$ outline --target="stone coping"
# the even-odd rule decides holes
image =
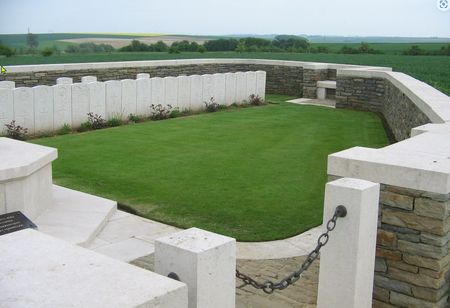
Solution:
[[[50,163],[57,158],[57,149],[33,144],[4,137],[0,137],[0,182],[4,181],[8,181],[24,177],[29,175]]]
[[[75,63],[53,64],[29,65],[6,66],[7,72],[12,73],[41,72],[44,71],[73,70],[103,69],[114,68],[146,67],[151,66],[174,66],[189,65],[212,64],[238,64],[261,65],[293,66],[298,67],[302,67],[306,69],[330,69],[353,68],[369,69],[373,70],[390,71],[393,69],[386,67],[379,67],[352,65],[344,64],[298,61],[273,60],[261,59],[235,59],[219,58],[217,59],[191,59],[169,60],[130,61],[114,62]]]

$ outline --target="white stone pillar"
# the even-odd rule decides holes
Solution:
[[[189,308],[226,308],[235,307],[235,279],[236,257],[236,243],[235,239],[195,228],[192,228],[155,240],[155,272],[165,276],[171,273],[177,274],[181,282],[187,283],[188,289]]]
[[[13,93],[12,89],[8,88],[1,88],[0,86],[0,135],[6,133],[6,129],[5,125],[10,123],[14,118],[14,108]]]
[[[34,105],[35,134],[38,134],[53,131],[54,114],[53,87],[44,85],[33,87]]]
[[[363,180],[348,178],[343,178],[326,184],[324,211],[324,229],[328,220],[333,216],[335,209],[338,205],[344,205],[348,211],[346,217],[338,218],[336,227],[331,233],[327,245],[323,247],[321,251],[318,295],[317,308],[324,308],[332,307],[341,308],[367,308],[372,307],[372,297],[374,273],[375,255],[377,228],[379,189],[379,184]]]
[[[317,99],[322,100],[326,99],[326,89],[324,88],[319,88],[318,86],[317,91]]]
[[[198,75],[191,75],[190,77],[189,75],[190,81],[190,101],[189,105],[192,110],[197,110],[201,109],[205,106],[204,105],[202,101],[203,95],[202,76]]]
[[[136,115],[137,110],[137,106],[136,93],[137,95],[136,86],[136,80],[130,79],[125,79],[121,81],[122,90],[121,88],[122,98],[121,97],[122,104],[122,108],[124,115],[125,119],[126,118],[131,114]]]

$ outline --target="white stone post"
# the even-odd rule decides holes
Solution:
[[[236,257],[236,243],[235,239],[195,228],[192,228],[155,240],[155,272],[165,276],[171,273],[177,274],[181,282],[187,283],[188,288],[188,299],[190,308],[226,308],[235,307],[235,279]]]
[[[322,248],[320,262],[319,285],[317,307],[322,308],[334,307],[339,308],[367,308],[372,307],[372,300],[378,213],[379,184],[363,180],[348,178],[344,178],[327,183],[325,192],[324,217],[324,229],[326,226],[326,222],[332,217],[336,207],[343,204],[348,211],[346,217],[338,218],[336,227],[330,234],[329,242]]]

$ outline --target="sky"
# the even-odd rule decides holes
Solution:
[[[443,37],[450,37],[450,10],[445,12],[438,10],[436,0],[186,0],[77,0],[0,0],[0,33],[26,33],[29,27],[32,33],[66,32],[85,33],[85,32],[183,34],[212,35],[237,34],[297,34],[320,35],[369,36]]]

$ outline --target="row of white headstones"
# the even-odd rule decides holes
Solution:
[[[149,73],[138,74],[136,79],[113,80],[98,82],[95,76],[83,76],[81,83],[74,83],[71,78],[63,77],[57,79],[57,84],[53,86],[16,87],[13,81],[0,81],[0,132],[5,133],[5,125],[15,120],[16,124],[28,129],[28,134],[37,134],[57,131],[66,124],[73,128],[78,127],[81,123],[86,122],[89,112],[99,115],[104,119],[119,118],[125,119],[131,114],[141,116],[149,116],[151,112],[150,105],[170,105],[174,108],[196,110],[200,110],[205,107],[204,102],[210,102],[212,97],[217,104],[230,105],[248,100],[250,95],[254,94],[265,98],[266,72],[262,71],[250,71],[231,73],[196,75],[172,77],[158,77],[150,78]]]

